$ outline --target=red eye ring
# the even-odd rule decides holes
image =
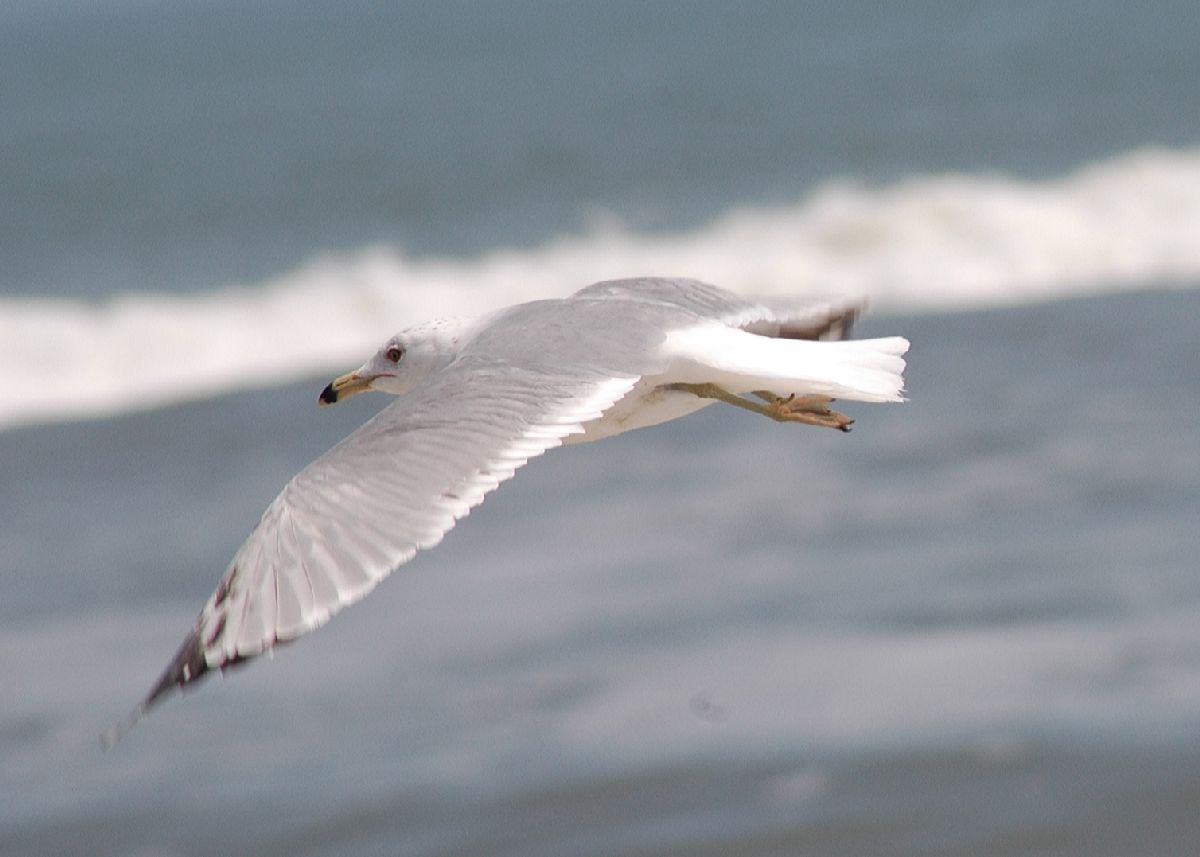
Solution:
[[[403,356],[404,350],[397,346],[390,346],[385,353],[386,358],[391,362],[398,363]]]

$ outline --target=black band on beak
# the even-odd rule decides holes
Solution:
[[[337,378],[324,388],[319,397],[319,405],[324,406],[336,403],[357,394],[371,389],[372,377],[361,375],[357,372],[351,372]]]

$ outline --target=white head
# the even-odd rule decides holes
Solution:
[[[395,395],[407,393],[428,376],[446,366],[456,358],[464,336],[474,319],[464,318],[447,318],[433,321],[401,332],[389,338],[359,369],[341,376],[328,384],[319,396],[320,405],[332,404],[354,394],[368,390],[375,390]]]

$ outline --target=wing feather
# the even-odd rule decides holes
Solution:
[[[631,300],[683,309],[705,320],[715,321],[756,334],[776,338],[818,340],[835,340],[847,338],[855,321],[865,308],[865,300],[852,298],[805,297],[801,298],[745,298],[704,282],[685,278],[639,278],[599,282],[581,289],[573,297],[588,299]]]
[[[577,372],[557,372],[461,359],[417,390],[397,400],[295,476],[269,506],[258,525],[237,552],[177,654],[140,706],[104,736],[106,744],[116,740],[166,694],[199,680],[209,672],[236,665],[323,624],[343,607],[360,599],[393,570],[440,541],[448,530],[523,464],[554,446],[608,409],[635,385],[639,377]]]

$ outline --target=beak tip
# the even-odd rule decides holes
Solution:
[[[322,406],[331,405],[357,394],[371,389],[372,376],[361,375],[356,372],[352,372],[335,379],[324,388],[318,398],[318,404]]]

